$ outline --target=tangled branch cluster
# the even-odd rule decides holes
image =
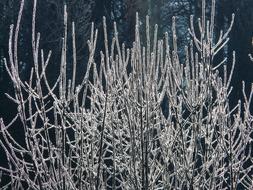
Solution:
[[[137,13],[133,46],[129,49],[119,43],[116,23],[114,27],[114,36],[109,47],[105,17],[104,21],[104,52],[100,52],[100,61],[94,60],[98,32],[92,24],[89,46],[89,57],[85,74],[80,85],[76,81],[76,69],[75,26],[72,22],[72,45],[67,45],[67,12],[65,6],[64,21],[65,28],[58,79],[54,82],[47,79],[47,67],[50,63],[51,51],[47,55],[40,47],[40,34],[35,32],[36,0],[34,2],[32,24],[32,52],[34,65],[31,71],[29,81],[21,81],[19,74],[18,51],[18,38],[24,0],[22,1],[16,26],[11,25],[9,43],[9,60],[5,59],[6,68],[13,83],[15,97],[5,94],[17,104],[18,113],[11,123],[5,124],[1,119],[0,144],[5,152],[8,162],[8,168],[0,167],[1,174],[10,176],[11,180],[1,189],[64,189],[200,189],[252,189],[252,116],[250,111],[253,89],[248,96],[243,85],[244,101],[243,105],[240,100],[232,109],[229,104],[229,96],[232,90],[230,84],[235,62],[233,61],[231,69],[227,69],[226,59],[215,65],[214,56],[228,43],[228,35],[233,24],[234,16],[227,32],[220,31],[220,36],[214,36],[215,1],[213,0],[210,20],[208,20],[205,11],[205,0],[202,1],[202,17],[198,20],[197,29],[192,16],[189,31],[193,40],[188,47],[185,47],[186,56],[184,61],[179,59],[177,47],[176,22],[173,17],[173,27],[172,46],[167,33],[160,41],[157,36],[158,26],[156,25],[151,36],[149,17],[146,17],[146,37],[140,33],[140,22]],[[19,122],[25,134],[24,145],[19,144],[9,132],[15,122]],[[72,47],[73,59],[71,73],[68,69],[67,56],[68,47]]]

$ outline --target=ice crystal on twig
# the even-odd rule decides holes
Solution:
[[[233,25],[234,14],[228,31],[221,31],[218,39],[214,38],[215,4],[213,0],[210,21],[205,14],[205,0],[202,0],[202,17],[198,20],[197,28],[192,15],[189,31],[193,39],[185,49],[186,56],[184,61],[180,60],[178,54],[176,27],[176,18],[173,16],[172,37],[173,44],[169,45],[169,37],[166,32],[164,39],[158,39],[158,25],[151,36],[149,17],[146,17],[146,38],[141,34],[138,13],[136,16],[135,39],[130,50],[119,42],[116,23],[114,26],[114,35],[110,46],[107,34],[106,19],[103,18],[105,50],[100,52],[100,62],[95,61],[96,47],[98,32],[92,23],[90,39],[88,42],[89,54],[86,71],[80,83],[76,80],[77,67],[75,37],[75,24],[72,22],[72,41],[73,63],[71,78],[67,74],[68,24],[66,6],[64,10],[64,31],[61,61],[57,79],[54,83],[47,78],[47,67],[50,63],[51,51],[47,53],[40,49],[40,34],[36,32],[36,0],[34,2],[32,22],[32,52],[34,65],[30,72],[30,81],[22,81],[19,75],[18,52],[18,37],[24,2],[21,3],[17,24],[10,26],[9,51],[9,59],[4,60],[7,71],[13,83],[16,96],[5,95],[17,104],[17,115],[10,124],[5,124],[1,119],[0,142],[8,161],[8,168],[0,167],[1,176],[8,175],[12,180],[1,189],[24,189],[28,186],[32,189],[159,189],[236,189],[240,187],[244,189],[252,189],[252,117],[250,110],[253,91],[248,95],[243,85],[244,101],[231,108],[229,102],[229,96],[232,89],[230,85],[235,63],[234,59],[228,73],[226,58],[220,63],[214,63],[214,56],[228,43],[228,35]],[[25,144],[20,144],[11,136],[10,129],[15,121],[20,121],[20,126],[24,132]],[[162,104],[167,104],[167,116],[163,112]],[[223,69],[223,75],[218,74]]]

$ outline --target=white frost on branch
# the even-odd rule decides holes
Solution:
[[[1,189],[24,189],[27,184],[32,189],[108,189],[211,189],[235,189],[241,187],[252,190],[252,164],[246,167],[247,162],[252,162],[252,116],[250,110],[253,91],[248,95],[243,84],[244,101],[233,108],[229,107],[229,95],[232,89],[230,85],[235,61],[233,60],[231,72],[227,72],[226,60],[214,65],[213,58],[228,42],[228,35],[233,24],[234,16],[227,32],[221,32],[218,41],[214,41],[214,20],[215,1],[213,0],[210,20],[206,17],[205,0],[202,0],[202,15],[196,28],[192,16],[189,30],[193,40],[185,49],[186,55],[185,62],[179,60],[175,18],[173,18],[172,45],[166,32],[164,39],[158,39],[156,25],[153,37],[150,34],[149,17],[146,17],[146,37],[143,42],[140,30],[140,22],[137,13],[133,46],[129,49],[119,42],[116,23],[114,27],[114,36],[109,46],[105,17],[103,21],[104,29],[104,50],[100,52],[101,57],[100,61],[94,60],[98,32],[92,23],[89,43],[89,58],[82,82],[77,85],[76,78],[76,66],[75,24],[72,23],[72,46],[73,57],[71,78],[67,73],[67,39],[68,27],[66,6],[64,13],[64,33],[60,68],[54,72],[59,74],[56,81],[47,81],[47,67],[50,63],[51,51],[47,53],[39,48],[40,36],[36,31],[36,1],[34,1],[32,25],[32,42],[34,67],[32,68],[29,81],[21,81],[19,74],[17,46],[20,23],[24,1],[21,1],[18,24],[10,26],[9,59],[5,59],[5,66],[14,86],[15,96],[6,95],[17,104],[18,114],[8,126],[1,120],[0,143],[8,162],[8,168],[0,167],[1,175],[9,175],[12,180]],[[24,132],[24,144],[19,144],[9,131],[17,120]],[[167,116],[163,112],[163,104],[167,104]],[[200,31],[200,37],[195,36],[196,30]],[[219,74],[218,70],[223,69],[223,75]]]

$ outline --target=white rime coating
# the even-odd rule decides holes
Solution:
[[[17,105],[17,114],[9,124],[0,119],[0,146],[4,150],[8,163],[8,168],[0,167],[0,176],[7,175],[11,178],[10,182],[0,189],[24,189],[27,184],[30,189],[49,190],[68,190],[119,189],[134,190],[143,189],[147,190],[170,189],[229,189],[234,190],[240,187],[244,189],[253,189],[252,178],[252,116],[250,111],[253,89],[247,94],[243,83],[243,99],[234,107],[230,107],[229,96],[232,90],[231,81],[235,63],[235,56],[229,67],[226,58],[220,63],[214,62],[214,57],[229,41],[228,36],[234,21],[234,14],[231,18],[231,24],[227,31],[221,31],[218,37],[214,39],[215,11],[215,0],[212,0],[211,19],[206,16],[206,1],[202,0],[202,16],[197,22],[197,27],[191,15],[189,33],[193,39],[185,49],[185,60],[180,60],[178,53],[176,23],[176,18],[172,17],[172,45],[166,32],[164,39],[159,39],[157,25],[152,33],[147,15],[145,32],[140,32],[140,22],[137,12],[136,16],[135,39],[131,48],[126,48],[125,44],[120,44],[116,23],[114,23],[114,35],[111,41],[107,34],[106,19],[103,17],[104,50],[96,50],[98,32],[92,22],[90,39],[88,43],[89,56],[86,69],[82,80],[76,80],[78,70],[76,54],[75,23],[71,24],[72,41],[68,46],[68,16],[66,6],[64,10],[64,35],[62,39],[62,53],[56,81],[49,81],[47,67],[50,63],[51,52],[44,52],[40,47],[40,34],[36,32],[36,0],[34,1],[32,20],[32,52],[34,65],[30,72],[30,81],[22,81],[19,74],[18,47],[19,29],[25,0],[22,0],[16,25],[10,25],[9,48],[9,58],[4,60],[6,69],[13,83],[15,96],[5,95]],[[19,144],[10,132],[15,122],[19,122],[24,134],[24,144]],[[70,46],[71,59],[67,59],[67,52]],[[101,57],[100,61],[94,59],[98,52]],[[71,72],[67,73],[67,68],[71,68]]]

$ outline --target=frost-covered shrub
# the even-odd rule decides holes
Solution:
[[[64,33],[60,68],[54,72],[58,74],[57,81],[47,81],[47,67],[50,63],[51,52],[44,52],[40,47],[40,34],[35,31],[36,1],[34,1],[32,24],[32,52],[34,65],[31,71],[29,81],[21,81],[19,74],[18,47],[18,36],[24,1],[22,1],[17,23],[10,26],[9,51],[9,58],[4,60],[7,71],[13,83],[15,97],[5,94],[17,104],[17,114],[11,123],[6,124],[1,120],[0,142],[8,161],[8,168],[0,167],[1,174],[10,176],[11,181],[1,188],[23,189],[27,187],[34,189],[175,189],[252,189],[252,118],[250,108],[253,91],[247,96],[243,85],[244,99],[243,104],[239,100],[237,105],[231,108],[229,104],[229,96],[232,89],[230,85],[235,61],[228,68],[226,58],[220,63],[214,63],[214,56],[228,43],[228,35],[232,27],[234,15],[228,31],[221,31],[218,39],[214,41],[214,19],[215,1],[213,0],[211,17],[207,18],[205,12],[205,1],[203,0],[202,16],[195,27],[194,18],[190,18],[190,33],[192,40],[185,49],[185,60],[179,59],[177,46],[176,19],[173,17],[172,36],[173,43],[169,45],[169,37],[167,33],[162,40],[157,37],[158,25],[151,33],[149,25],[149,17],[146,17],[146,35],[140,34],[138,13],[136,17],[135,40],[131,48],[127,49],[124,44],[120,45],[116,24],[114,26],[114,38],[108,41],[106,26],[106,21],[104,17],[104,50],[100,52],[100,62],[94,60],[98,32],[92,24],[90,40],[88,41],[89,57],[86,70],[81,83],[77,84],[76,76],[75,26],[72,22],[72,44],[67,45],[67,13],[65,7],[64,20]],[[9,131],[15,122],[19,122],[24,132],[24,145],[18,144]],[[68,62],[67,55],[68,47],[72,47],[73,59],[71,64],[72,70],[67,72]]]

